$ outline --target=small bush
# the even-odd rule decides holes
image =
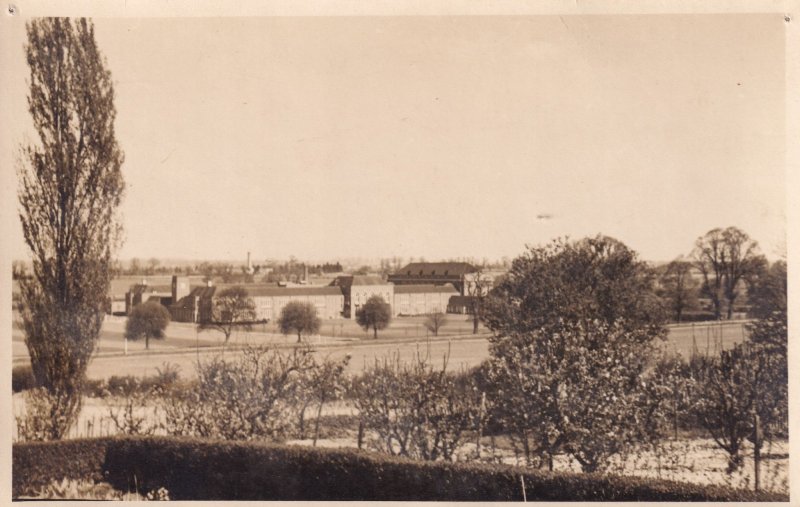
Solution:
[[[35,381],[31,366],[26,364],[25,366],[17,366],[12,369],[12,392],[15,393],[21,392],[35,387]]]
[[[713,312],[705,311],[684,311],[681,316],[681,323],[701,322],[714,321],[718,320]]]
[[[86,379],[84,382],[84,386],[83,391],[84,395],[95,398],[102,398],[105,394],[107,387],[105,381],[102,379]]]

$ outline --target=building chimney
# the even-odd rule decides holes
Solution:
[[[248,273],[251,272],[252,267],[251,264],[251,254],[248,250],[247,255],[247,269]]]

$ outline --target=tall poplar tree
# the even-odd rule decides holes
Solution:
[[[100,332],[111,275],[112,255],[121,238],[121,228],[115,215],[125,189],[121,168],[124,156],[117,143],[114,130],[115,110],[111,75],[96,43],[93,23],[87,19],[41,18],[28,22],[25,52],[30,71],[28,105],[39,141],[23,146],[18,175],[19,214],[25,239],[32,258],[32,278],[21,281],[22,304],[20,310],[35,380],[49,399],[49,428],[44,438],[62,438],[78,416],[86,370]]]

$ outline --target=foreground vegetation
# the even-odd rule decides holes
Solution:
[[[317,500],[432,501],[518,501],[522,500],[667,501],[787,501],[786,495],[609,475],[551,472],[500,465],[426,462],[354,451],[290,447],[259,442],[238,442],[172,437],[126,437],[23,444],[15,444],[13,452],[13,497],[34,496],[48,485],[60,480],[107,481],[118,491],[135,490],[144,495],[160,491],[177,500]]]

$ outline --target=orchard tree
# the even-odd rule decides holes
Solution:
[[[129,340],[136,341],[143,337],[145,339],[146,349],[149,349],[149,341],[151,338],[156,339],[164,339],[164,332],[170,321],[170,315],[167,309],[159,303],[154,301],[149,301],[134,307],[126,323],[125,334],[125,338]]]
[[[79,412],[86,369],[99,335],[109,288],[112,254],[120,244],[121,226],[117,220],[117,211],[125,188],[121,168],[124,157],[115,137],[114,122],[116,114],[111,74],[95,40],[93,23],[88,19],[42,18],[27,22],[26,60],[30,68],[28,104],[39,142],[23,145],[18,175],[19,212],[24,238],[32,257],[31,279],[20,280],[22,302],[21,317],[36,382],[50,398],[50,438],[58,439],[65,435]]]
[[[321,321],[317,313],[316,307],[311,302],[291,301],[285,305],[281,311],[278,321],[279,328],[282,334],[286,335],[291,334],[297,334],[297,343],[301,343],[303,334],[310,335],[318,333],[321,325]]]
[[[252,324],[256,319],[255,304],[246,289],[240,286],[234,286],[222,290],[219,294],[213,297],[210,315],[198,324],[198,330],[216,330],[224,334],[226,345],[234,330],[239,329],[247,331],[252,330]]]
[[[663,294],[669,305],[677,322],[681,322],[683,312],[688,309],[694,308],[698,305],[697,296],[697,283],[692,276],[692,263],[679,259],[673,261],[668,264],[660,280],[663,290]]]
[[[712,301],[717,319],[722,317],[722,301],[727,302],[727,318],[731,319],[735,302],[739,295],[741,283],[748,281],[765,263],[764,257],[760,255],[757,243],[741,230],[734,227],[724,229],[716,228],[697,239],[692,255],[695,261],[695,265],[703,275],[702,290]]]
[[[496,411],[509,417],[503,422],[515,429],[530,462],[549,463],[555,453],[565,452],[577,460],[585,472],[595,471],[606,465],[610,456],[623,453],[633,444],[646,438],[644,420],[647,408],[643,400],[646,367],[653,352],[653,341],[666,337],[664,310],[654,291],[653,271],[620,241],[599,236],[576,241],[556,240],[547,246],[532,248],[514,261],[508,274],[494,289],[487,299],[485,321],[491,332],[489,370],[497,392]]]
[[[378,295],[372,295],[366,302],[356,315],[356,319],[358,324],[367,331],[372,328],[374,334],[374,338],[377,339],[377,332],[387,327],[391,319],[391,309],[388,303],[386,303],[382,297]]]

